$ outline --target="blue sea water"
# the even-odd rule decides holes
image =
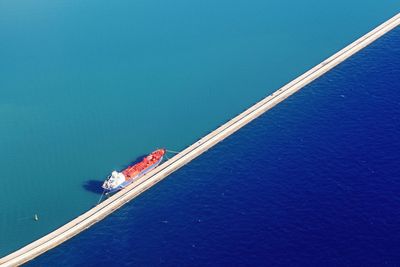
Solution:
[[[287,266],[400,266],[400,194],[400,28],[397,28],[233,135],[102,221],[78,236],[31,262],[29,266]]]
[[[0,8],[0,182],[8,188],[0,193],[0,256],[4,255],[46,234],[91,208],[97,201],[99,184],[114,169],[121,169],[137,157],[160,147],[176,150],[182,149],[256,102],[391,17],[400,10],[400,1],[376,1],[346,0],[326,1],[314,0],[292,1],[271,0],[239,1],[134,0],[85,0],[1,0]],[[33,221],[34,214],[38,214],[40,221]]]

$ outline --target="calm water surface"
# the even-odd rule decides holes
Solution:
[[[257,101],[308,69],[399,11],[400,3],[396,1],[347,1],[323,2],[315,0],[300,1],[193,1],[96,1],[2,0],[0,4],[0,164],[3,189],[0,195],[0,256],[5,254],[49,232],[93,206],[98,200],[97,187],[110,171],[121,168],[137,157],[162,146],[177,150],[183,148]],[[39,222],[31,220],[36,212],[39,216]]]
[[[400,164],[400,27],[390,33],[247,126],[99,223],[75,238],[33,261],[28,266],[50,266],[55,263],[65,266],[400,266],[400,227]]]

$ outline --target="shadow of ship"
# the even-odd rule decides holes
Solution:
[[[103,189],[102,187],[103,181],[95,180],[88,180],[90,181],[86,181],[83,185],[84,189],[90,192],[101,195],[103,193]]]

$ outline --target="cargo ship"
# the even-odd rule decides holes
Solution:
[[[143,158],[143,160],[138,163],[129,166],[121,172],[113,171],[109,177],[105,180],[102,186],[106,193],[107,194],[115,192],[120,190],[124,188],[135,180],[139,178],[159,165],[163,159],[166,151],[165,149],[158,149],[147,156]]]

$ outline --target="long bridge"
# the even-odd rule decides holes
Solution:
[[[59,228],[39,239],[0,259],[0,266],[15,266],[20,265],[42,254],[78,234],[104,218],[134,198],[206,151],[273,107],[278,104],[345,60],[370,44],[388,32],[400,25],[400,12],[398,14],[355,41],[292,81],[246,110],[218,128],[194,143],[161,165],[137,180],[127,187],[81,215]]]

